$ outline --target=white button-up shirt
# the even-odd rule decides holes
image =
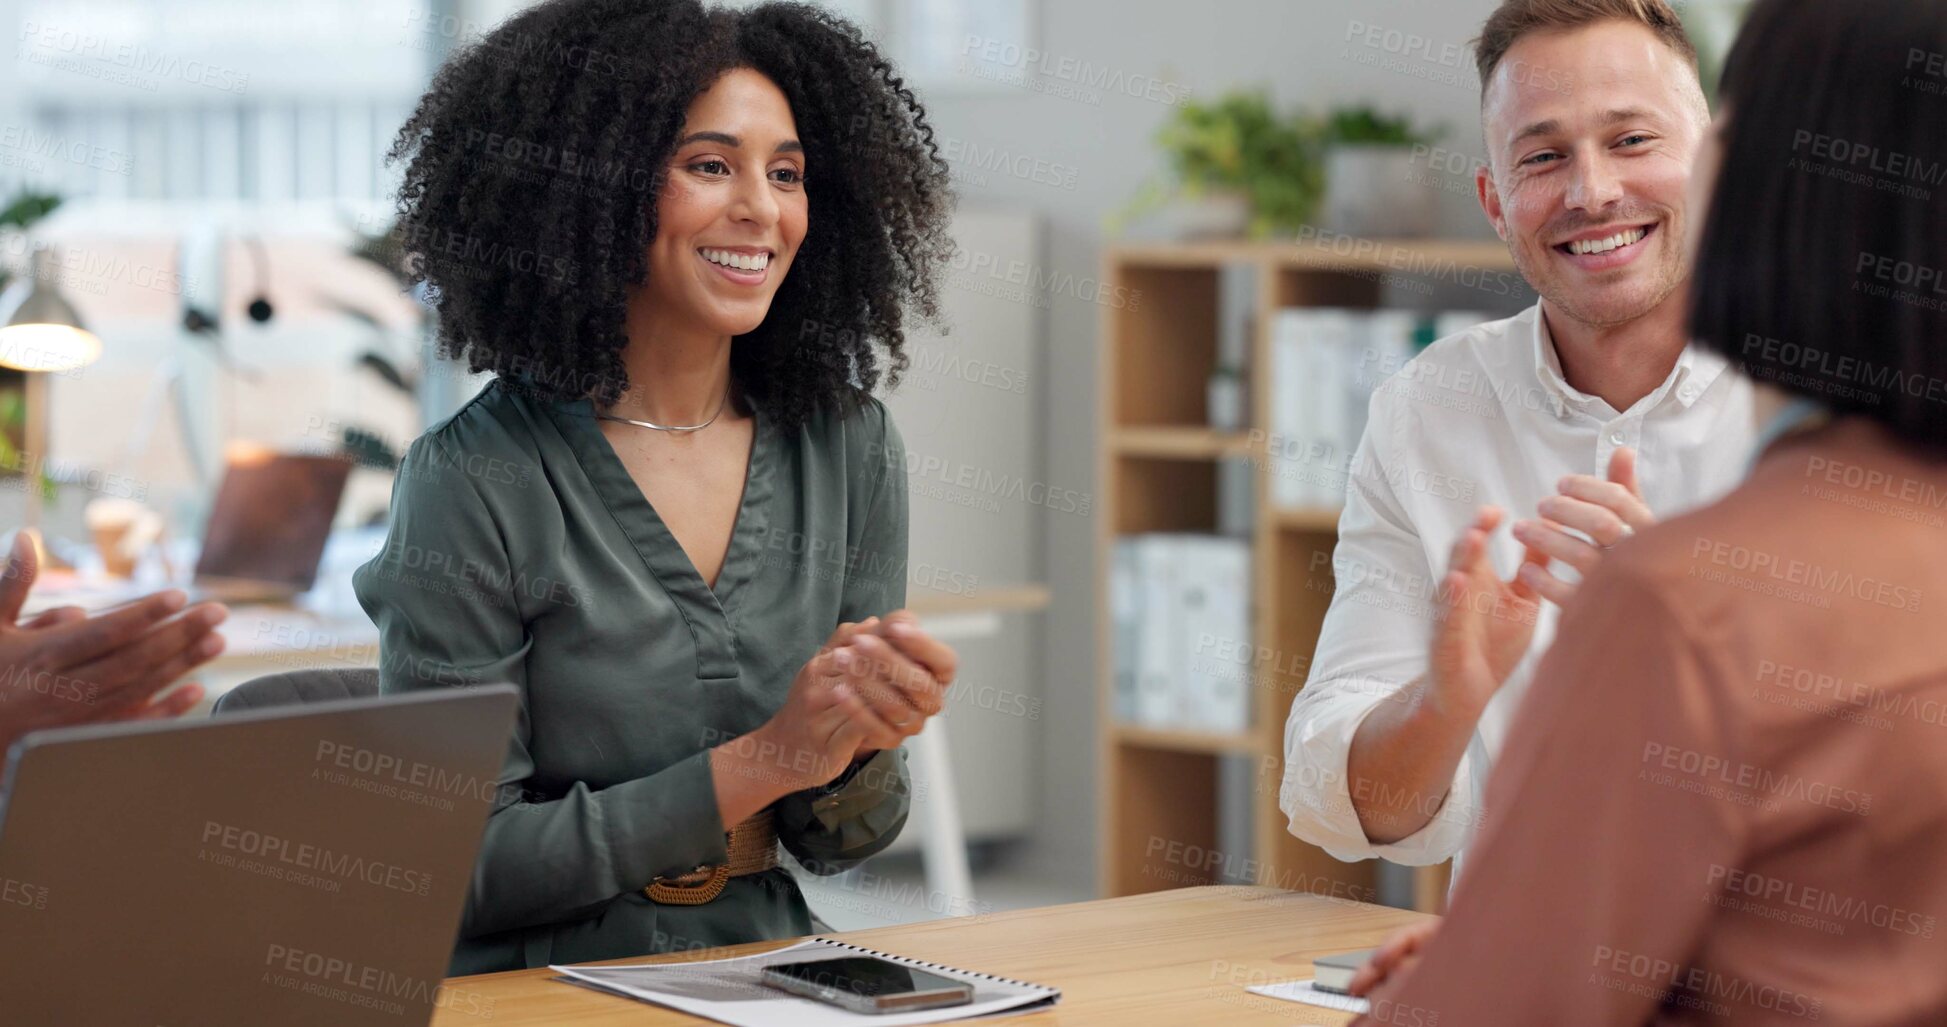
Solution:
[[[1436,342],[1374,390],[1366,431],[1357,451],[1329,573],[1314,560],[1307,588],[1334,591],[1304,688],[1293,704],[1286,727],[1281,805],[1293,834],[1345,861],[1379,857],[1405,865],[1430,865],[1458,855],[1481,818],[1483,786],[1540,656],[1552,639],[1558,609],[1544,601],[1531,650],[1487,706],[1445,799],[1426,797],[1431,823],[1393,844],[1372,844],[1365,835],[1351,801],[1347,768],[1350,743],[1365,717],[1426,671],[1438,594],[1452,545],[1483,504],[1503,507],[1504,525],[1489,541],[1489,558],[1504,580],[1515,572],[1524,550],[1505,528],[1515,519],[1535,517],[1538,504],[1570,473],[1605,475],[1613,450],[1624,445],[1638,450],[1638,478],[1648,506],[1662,520],[1721,497],[1741,481],[1754,436],[1751,383],[1714,353],[1687,347],[1666,382],[1623,413],[1567,384],[1539,306]],[[1557,562],[1554,572],[1572,582],[1574,571]]]

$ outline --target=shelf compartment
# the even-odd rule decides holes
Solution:
[[[1179,426],[1208,424],[1207,385],[1217,361],[1219,274],[1216,269],[1183,271],[1124,267],[1111,272],[1119,295],[1128,297],[1128,303],[1109,312],[1106,330],[1113,341],[1108,357],[1113,379],[1109,395],[1110,423],[1121,426]]]
[[[1142,456],[1118,460],[1113,479],[1113,535],[1165,532],[1214,533],[1216,529],[1217,463],[1213,460],[1189,460]]]
[[[1263,750],[1260,734],[1254,730],[1240,733],[1209,732],[1154,728],[1128,724],[1115,724],[1113,734],[1118,743],[1139,749],[1218,755],[1260,755]]]
[[[1250,435],[1242,432],[1225,432],[1209,428],[1187,427],[1126,427],[1114,430],[1110,443],[1115,453],[1124,456],[1164,459],[1198,460],[1250,456]]]

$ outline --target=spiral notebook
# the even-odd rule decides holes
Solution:
[[[824,938],[815,938],[761,955],[683,963],[610,966],[551,966],[565,982],[660,1005],[738,1027],[848,1027],[853,1024],[886,1027],[943,1023],[1006,1012],[1037,1009],[1057,1002],[1059,989],[929,963]],[[761,983],[761,971],[770,965],[856,955],[871,956],[934,973],[972,986],[973,1002],[964,1005],[905,1013],[860,1014],[784,992]]]

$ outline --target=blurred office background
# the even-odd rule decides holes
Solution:
[[[1426,4],[1417,0],[832,0],[890,51],[926,105],[960,196],[946,335],[918,339],[910,375],[891,401],[912,455],[912,599],[960,647],[965,671],[916,783],[921,806],[899,849],[813,899],[835,926],[850,927],[1220,880],[1253,880],[1427,905],[1436,880],[1338,865],[1286,838],[1276,809],[1278,736],[1330,589],[1331,514],[1359,392],[1437,331],[1533,302],[1475,206],[1472,171],[1481,154],[1471,40],[1494,0]],[[359,452],[312,590],[296,604],[248,608],[227,625],[233,650],[206,678],[213,691],[275,669],[376,663],[372,632],[349,595],[348,575],[382,539],[392,456],[482,384],[430,357],[425,313],[372,248],[389,224],[394,173],[379,159],[440,60],[523,6],[514,0],[319,0],[292,6],[226,0],[0,0],[13,54],[0,81],[0,263],[15,289],[57,289],[102,343],[98,359],[57,373],[0,370],[0,525],[36,519],[77,590],[100,584],[108,570],[89,526],[149,510],[162,530],[132,571],[141,582],[179,580],[192,563],[227,456],[243,444],[286,452]],[[1199,568],[1171,595],[1113,589],[1117,556]],[[1733,32],[1739,0],[1680,4],[1713,55]],[[1198,536],[1216,546],[1125,544],[1136,535]],[[1178,670],[1151,695],[1139,682],[1144,661]],[[1117,607],[1153,646],[1117,646]]]

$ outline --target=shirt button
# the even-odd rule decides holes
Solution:
[[[1617,446],[1621,446],[1625,444],[1626,438],[1622,431],[1618,430],[1611,433],[1609,439],[1612,444]]]
[[[1679,394],[1681,399],[1687,402],[1695,399],[1697,392],[1696,387],[1687,385],[1679,390]]]

